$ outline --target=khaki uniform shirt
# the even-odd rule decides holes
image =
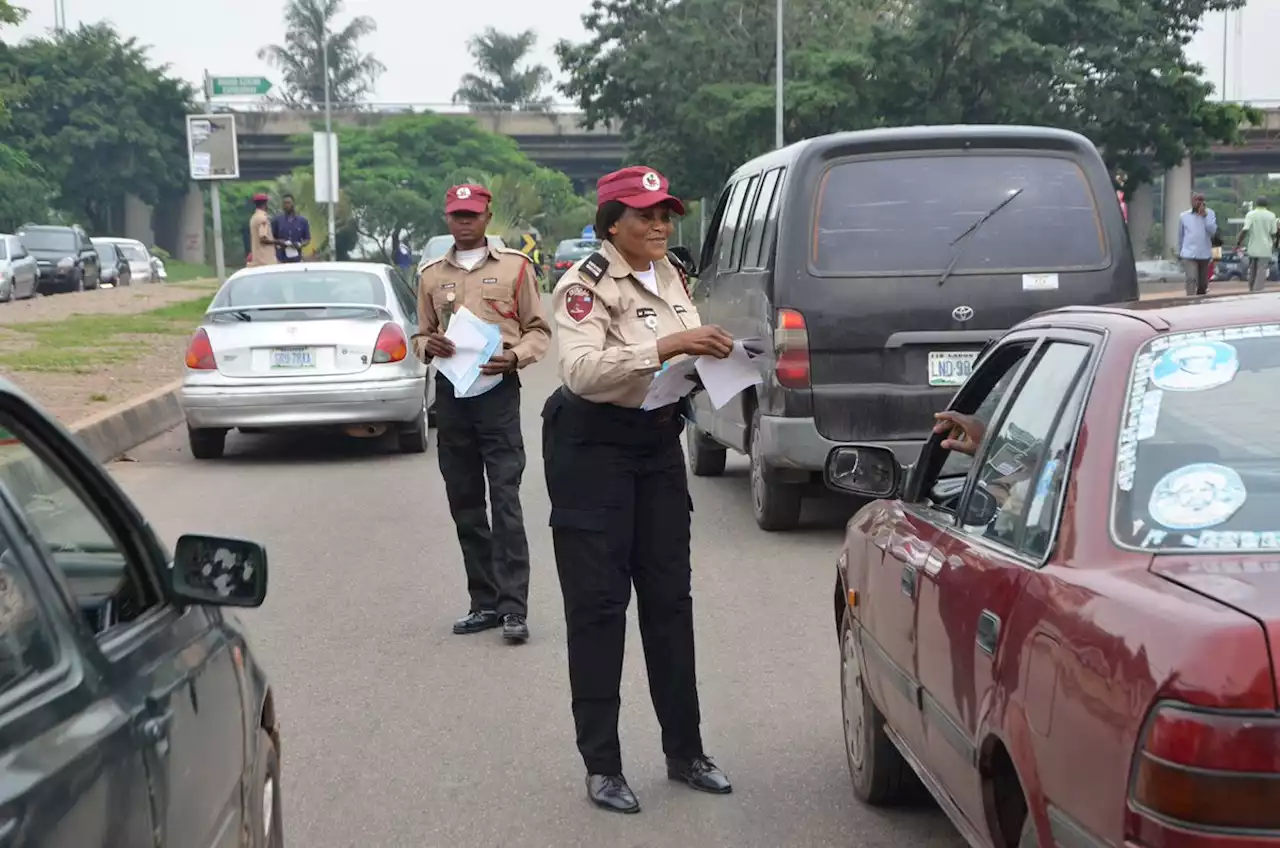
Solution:
[[[256,266],[277,264],[276,248],[273,244],[263,243],[263,239],[273,239],[270,218],[265,210],[258,209],[254,212],[250,220],[250,240],[251,244],[250,265]]]
[[[658,338],[701,326],[699,316],[675,267],[665,258],[653,264],[658,276],[658,295],[652,293],[634,276],[630,266],[611,243],[604,241],[599,252],[610,261],[598,283],[582,270],[589,257],[572,266],[558,283],[552,297],[552,309],[557,332],[560,379],[570,391],[586,400],[632,408],[641,408],[654,374],[663,368],[657,352]]]
[[[415,353],[425,360],[425,335],[447,330],[447,315],[464,306],[479,318],[500,328],[504,350],[514,350],[519,368],[540,360],[545,354],[550,342],[550,328],[543,309],[539,288],[528,258],[519,251],[489,245],[487,257],[469,272],[457,262],[453,247],[442,257],[427,264],[420,273],[418,288],[418,314],[420,335],[414,337]]]

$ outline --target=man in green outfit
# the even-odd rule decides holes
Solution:
[[[1245,218],[1244,225],[1237,243],[1237,249],[1244,243],[1249,262],[1248,269],[1249,291],[1254,292],[1264,290],[1277,237],[1277,216],[1269,208],[1269,204],[1267,198],[1259,198]]]

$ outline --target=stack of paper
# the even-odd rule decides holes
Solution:
[[[747,388],[761,384],[764,379],[756,360],[764,351],[763,340],[752,338],[735,341],[730,356],[722,360],[706,356],[689,358],[670,364],[654,377],[642,406],[647,411],[675,403],[700,387],[705,388],[714,408],[719,409]]]
[[[451,318],[445,336],[454,344],[455,352],[450,358],[435,358],[436,370],[451,382],[456,397],[473,397],[484,393],[501,381],[502,375],[485,376],[480,374],[480,368],[485,364],[501,349],[502,342],[500,329],[481,320],[465,307],[461,307]]]

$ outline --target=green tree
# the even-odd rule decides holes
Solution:
[[[0,231],[14,232],[24,224],[45,221],[49,216],[53,191],[41,177],[41,170],[25,154],[6,145],[0,145],[0,197],[4,197],[4,203],[0,205]]]
[[[191,109],[192,87],[150,63],[144,49],[133,38],[123,39],[107,24],[98,24],[12,46],[0,45],[0,76],[11,81],[8,109],[7,141],[40,169],[26,173],[53,186],[53,204],[95,232],[106,234],[123,223],[119,213],[121,200],[129,193],[152,205],[185,188],[188,181],[184,117]]]
[[[334,20],[343,12],[344,0],[288,0],[285,9],[285,44],[264,46],[258,53],[259,57],[277,67],[283,75],[283,89],[276,99],[293,109],[303,110],[322,109],[324,104],[324,61],[327,43],[330,87],[330,102],[336,106],[350,107],[358,105],[372,93],[377,80],[385,70],[385,66],[371,55],[360,51],[359,43],[364,37],[376,31],[377,25],[370,16],[357,16],[339,29]]]
[[[1182,50],[1207,12],[1243,5],[1241,0],[1135,0],[1125,3],[1100,0],[793,0],[786,5],[785,128],[788,141],[841,130],[932,123],[1026,123],[1067,127],[1084,133],[1100,147],[1110,166],[1127,173],[1130,189],[1217,141],[1233,141],[1248,111],[1207,100],[1211,90]],[[591,39],[582,45],[557,44],[557,55],[568,78],[562,89],[581,106],[589,122],[620,121],[632,157],[665,171],[679,190],[694,196],[714,196],[732,168],[774,146],[774,0],[595,0],[583,20]]]
[[[479,73],[466,73],[453,97],[454,103],[463,103],[475,110],[505,111],[516,110],[543,112],[550,110],[552,99],[543,93],[551,82],[551,72],[542,64],[525,64],[529,54],[536,43],[536,34],[532,29],[516,34],[504,34],[490,26],[469,41],[468,47]]]

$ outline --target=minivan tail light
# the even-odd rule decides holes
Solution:
[[[798,311],[784,308],[778,310],[774,334],[774,345],[776,357],[775,372],[779,384],[786,388],[805,389],[810,387],[810,362],[807,329],[803,315]]]
[[[555,261],[555,270],[564,270],[568,269],[572,266],[572,262],[563,260]]]
[[[1150,720],[1135,759],[1131,798],[1135,807],[1190,829],[1280,831],[1280,714],[1207,711],[1184,705],[1161,705]]]
[[[199,327],[190,341],[185,361],[187,369],[196,370],[216,370],[216,362],[211,342],[205,329]]]
[[[408,353],[407,340],[402,329],[394,323],[387,323],[382,328],[376,342],[372,361],[376,364],[400,362],[406,358]]]

